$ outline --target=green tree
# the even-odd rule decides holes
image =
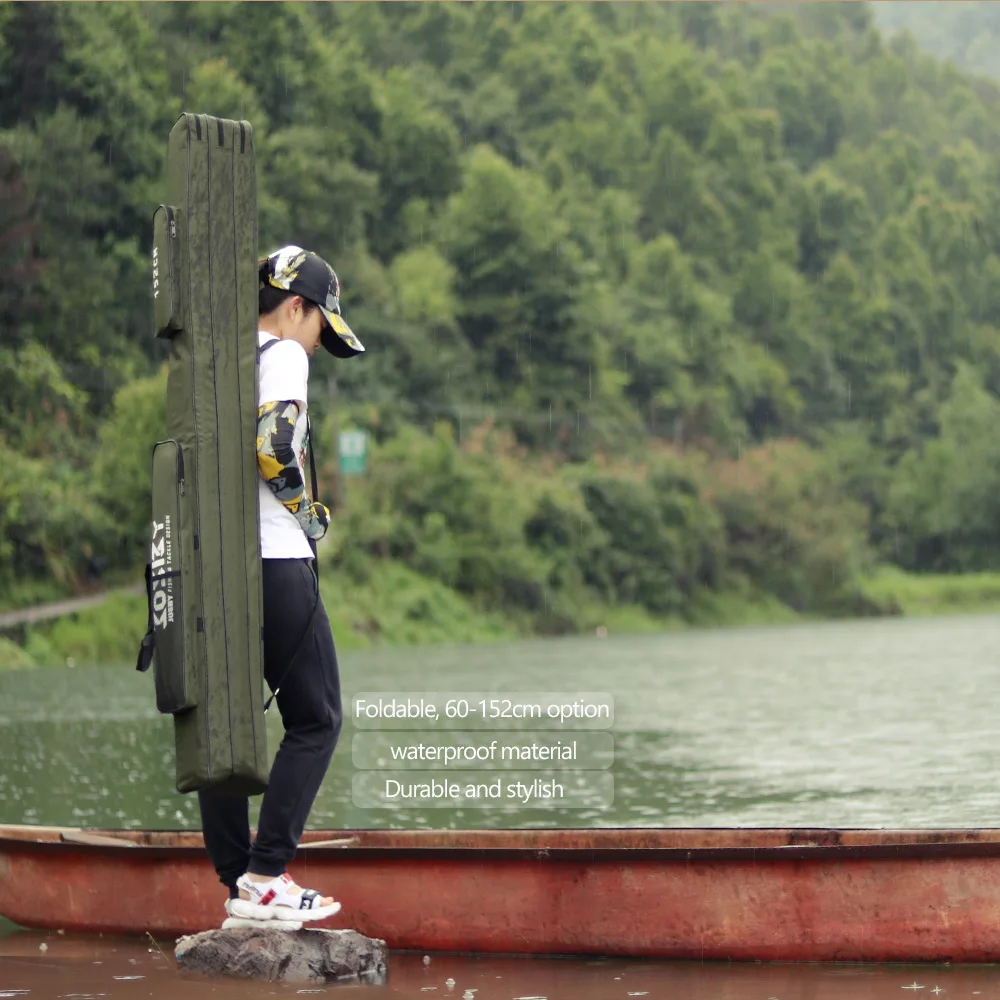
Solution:
[[[893,554],[905,568],[945,572],[997,569],[998,564],[998,526],[1000,519],[1000,443],[995,432],[1000,413],[1000,400],[983,389],[979,376],[968,364],[959,366],[948,397],[940,411],[940,434],[913,447],[903,456],[889,492],[886,520],[892,532]]]

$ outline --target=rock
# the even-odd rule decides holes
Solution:
[[[349,980],[382,985],[386,981],[388,952],[384,941],[367,937],[353,930],[304,929],[293,932],[276,930],[264,924],[260,928],[207,931],[179,939],[174,952],[179,966],[183,970],[207,975],[275,981],[326,983]]]

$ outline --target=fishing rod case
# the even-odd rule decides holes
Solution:
[[[208,789],[225,794],[257,794],[267,787],[268,772],[263,701],[262,599],[256,452],[258,275],[255,155],[250,123],[184,113],[170,131],[167,155],[167,204],[159,206],[153,216],[153,298],[156,336],[170,341],[167,399],[167,439],[156,443],[152,458],[152,519],[149,562],[146,569],[149,621],[136,669],[153,666],[157,709],[174,717],[177,790],[185,792]]]

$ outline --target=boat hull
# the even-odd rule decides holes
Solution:
[[[341,913],[320,926],[354,928],[397,949],[485,953],[607,955],[709,960],[986,962],[1000,960],[1000,831],[894,831],[600,830],[429,831],[339,831],[307,834],[292,871],[300,882],[331,892],[343,905]],[[79,932],[173,937],[220,925],[225,895],[206,857],[198,833],[104,831],[89,835],[76,831],[0,826],[0,914],[23,926]],[[343,843],[311,847],[334,838]]]

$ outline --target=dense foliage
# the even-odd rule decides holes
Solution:
[[[0,597],[11,603],[51,587],[78,587],[93,555],[125,570],[137,566],[148,504],[148,449],[162,425],[162,347],[151,340],[147,258],[152,210],[161,198],[165,137],[181,108],[252,120],[258,149],[261,247],[296,241],[329,257],[343,280],[345,311],[370,353],[343,365],[317,358],[313,373],[329,446],[334,417],[370,429],[378,442],[369,480],[351,484],[327,558],[359,582],[389,559],[543,630],[569,629],[593,618],[592,607],[633,607],[656,616],[690,616],[727,593],[824,613],[862,610],[857,580],[877,560],[917,571],[959,572],[997,568],[1000,542],[1000,90],[919,53],[911,40],[885,41],[867,4],[124,3],[0,4],[0,450]]]

